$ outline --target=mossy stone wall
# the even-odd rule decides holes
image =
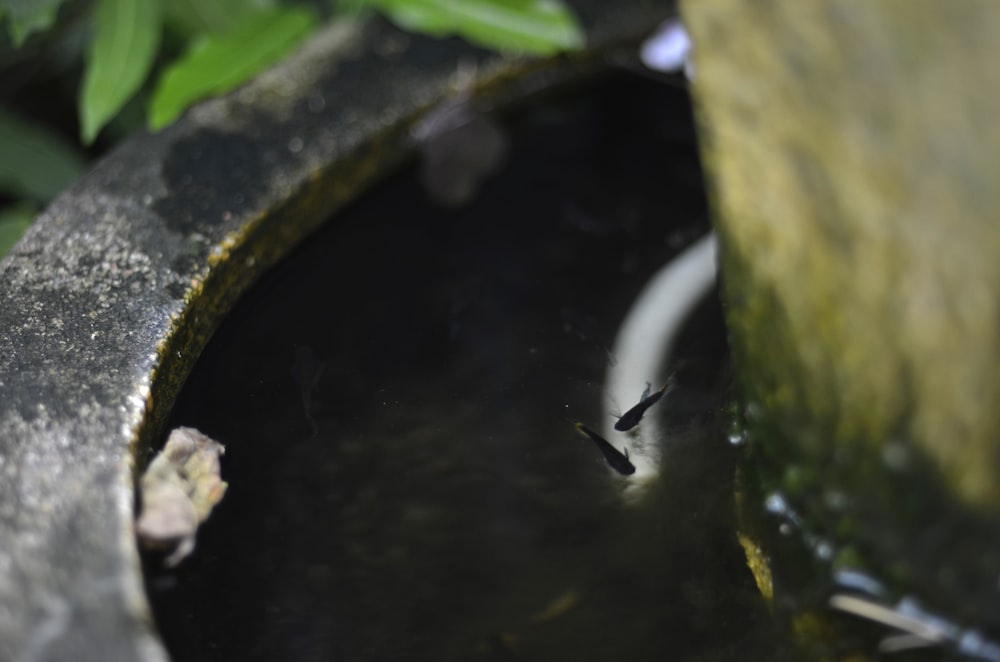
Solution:
[[[951,609],[977,613],[995,606],[1000,494],[1000,85],[1000,10],[988,1],[893,0],[691,0],[681,7],[695,46],[695,92],[721,250],[721,274],[732,347],[754,441],[764,460],[761,480],[770,489],[781,489],[842,550],[858,551],[875,569]]]

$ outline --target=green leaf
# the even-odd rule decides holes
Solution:
[[[94,37],[88,50],[79,106],[82,141],[87,144],[91,143],[99,131],[139,89],[150,71],[160,41],[160,0],[96,0]]]
[[[6,16],[8,21],[8,29],[14,46],[18,48],[31,33],[46,30],[54,23],[59,6],[66,0],[0,0],[0,17]]]
[[[4,256],[14,245],[33,221],[37,211],[34,207],[27,205],[21,205],[0,210],[0,259]]]
[[[85,160],[75,147],[65,142],[59,135],[43,126],[29,121],[0,107],[0,165],[0,191],[19,197],[25,197],[44,204],[75,180],[85,167]]]
[[[540,55],[581,48],[584,44],[584,34],[575,16],[561,0],[368,0],[370,4],[379,8],[394,22],[406,29],[438,36],[457,34],[476,44],[493,49]]]
[[[164,5],[165,21],[185,35],[193,36],[208,32],[216,33],[234,28],[247,14],[273,7],[277,0],[170,0]]]
[[[333,15],[339,18],[356,18],[365,14],[371,11],[371,2],[368,0],[331,0]]]
[[[296,46],[315,27],[316,19],[313,14],[300,8],[276,7],[249,14],[233,29],[217,35],[207,35],[198,41],[184,56],[167,68],[157,83],[150,106],[149,123],[151,128],[158,129],[171,122],[195,101],[233,89],[281,58]]]

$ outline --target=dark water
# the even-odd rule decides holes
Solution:
[[[503,119],[511,137],[508,163],[470,206],[453,212],[429,203],[412,172],[393,178],[340,216],[261,282],[218,331],[178,400],[170,425],[192,425],[227,445],[223,468],[230,492],[199,534],[196,553],[174,571],[147,560],[147,583],[158,627],[176,660],[772,660],[770,625],[736,541],[732,502],[734,451],[725,440],[721,411],[726,399],[727,348],[717,301],[705,301],[687,328],[674,358],[679,388],[657,404],[664,425],[655,434],[664,449],[661,475],[636,504],[622,500],[626,480],[609,470],[596,448],[572,429],[574,419],[600,426],[602,389],[616,327],[650,274],[708,229],[688,98],[682,88],[623,77],[598,84],[586,93]]]

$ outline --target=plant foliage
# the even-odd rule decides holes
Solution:
[[[41,125],[26,120],[4,109],[0,108],[0,165],[0,192],[41,204],[46,202],[71,183],[85,168],[85,160],[77,149],[54,132]]]
[[[542,55],[581,48],[584,42],[583,32],[575,16],[563,2],[555,0],[366,0],[368,4],[382,11],[392,20],[405,29],[437,36],[458,35],[473,43],[492,49]]]
[[[0,258],[41,207],[72,181],[84,168],[84,161],[71,136],[76,131],[82,144],[91,146],[109,123],[114,126],[98,144],[105,149],[112,138],[136,129],[135,112],[145,105],[147,125],[155,129],[166,126],[197,100],[235,88],[286,55],[319,25],[318,14],[332,11],[333,17],[378,11],[403,28],[437,37],[456,35],[480,46],[504,51],[541,55],[582,47],[584,39],[580,24],[562,0],[324,0],[277,0],[74,0],[0,0],[0,80],[7,81],[5,68],[29,61],[28,70],[37,70],[50,79],[66,79],[65,72],[82,67],[82,77],[74,79],[78,126],[58,132],[0,106]],[[54,102],[47,98],[26,105],[33,108]]]
[[[30,225],[35,215],[35,209],[26,203],[0,211],[0,257],[6,254]]]
[[[1,0],[0,5],[0,18],[6,18],[9,34],[14,45],[19,47],[32,32],[48,30],[55,21],[59,7],[63,4],[65,0]]]
[[[159,0],[97,0],[94,13],[94,36],[87,51],[86,64],[79,104],[81,138],[85,144],[92,142],[99,131],[141,87],[151,68],[160,40],[161,14]]]
[[[158,129],[173,121],[185,108],[198,99],[230,90],[247,81],[257,73],[280,59],[299,43],[315,27],[316,19],[312,13],[299,8],[275,7],[247,14],[230,29],[216,35],[206,35],[196,41],[188,52],[164,71],[157,84],[149,109],[149,123],[152,129]]]

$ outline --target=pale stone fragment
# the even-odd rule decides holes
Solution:
[[[141,480],[142,511],[135,526],[140,543],[147,548],[166,550],[170,552],[165,561],[170,566],[176,565],[193,551],[197,528],[206,519],[225,493],[228,484],[221,480],[219,458],[224,452],[224,446],[193,428],[181,427],[172,431],[164,448],[152,461]]]

